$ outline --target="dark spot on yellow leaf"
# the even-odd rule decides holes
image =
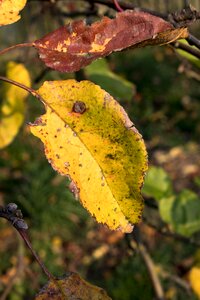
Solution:
[[[111,159],[115,159],[115,155],[114,155],[110,153],[108,154],[104,157]]]
[[[79,113],[79,114],[83,114],[86,110],[86,106],[84,102],[80,101],[76,101],[73,105],[72,110],[72,112]]]

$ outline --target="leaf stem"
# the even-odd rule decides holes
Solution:
[[[113,2],[116,8],[119,12],[123,12],[124,11],[119,4],[117,0],[113,0]]]
[[[4,77],[5,76],[0,76],[0,80],[1,80],[14,85],[19,87],[25,90],[34,96],[37,96],[37,94],[35,90],[31,88],[26,86],[23,84],[8,78]]]
[[[4,54],[14,49],[19,48],[28,47],[32,47],[33,45],[32,41],[31,43],[27,43],[17,44],[4,49],[0,51],[0,55]]]
[[[47,276],[50,279],[48,280],[53,280],[53,281],[57,280],[55,278],[49,271],[45,266],[44,264],[39,257],[35,251],[32,247],[30,240],[26,231],[27,230],[19,229],[18,230],[19,234],[20,234],[24,241],[27,246],[31,252],[34,257],[37,261],[43,271]]]

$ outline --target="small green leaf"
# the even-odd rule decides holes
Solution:
[[[196,194],[189,190],[184,190],[177,196],[173,196],[166,198],[161,199],[159,202],[159,208],[160,214],[163,220],[171,225],[173,230],[185,236],[189,236],[196,232],[200,230],[200,199]]]
[[[112,72],[109,68],[109,66],[105,58],[94,62],[92,64],[85,68],[85,73],[89,80],[90,80],[99,85],[114,97],[120,100],[131,101],[135,93],[135,85],[124,78]]]
[[[156,199],[157,200],[159,200],[166,196],[168,196],[172,194],[172,184],[170,179],[168,175],[162,168],[158,167],[150,167],[148,173],[146,177],[144,186],[142,191],[144,195],[152,197]]]
[[[173,207],[175,199],[175,198],[174,194],[173,196],[162,198],[159,202],[159,209],[160,215],[163,220],[164,221],[169,224],[171,224],[173,223],[172,214]]]

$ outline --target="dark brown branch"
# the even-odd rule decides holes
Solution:
[[[198,39],[194,36],[190,34],[189,33],[189,37],[187,38],[187,42],[188,41],[190,45],[194,45],[195,46],[199,49],[200,49],[200,40]]]
[[[29,249],[32,253],[35,258],[44,272],[48,277],[51,280],[55,280],[54,276],[49,272],[34,250],[33,249],[29,238],[27,232],[28,227],[24,220],[23,221],[23,216],[21,210],[18,209],[16,204],[14,203],[10,203],[5,207],[0,206],[0,217],[7,219],[16,229],[23,239]]]
[[[29,249],[41,268],[45,274],[49,279],[50,280],[54,282],[54,283],[59,289],[63,297],[63,299],[68,299],[62,287],[56,279],[49,271],[44,264],[33,248],[27,232],[28,227],[24,220],[23,221],[23,216],[21,210],[20,211],[15,203],[9,203],[6,207],[0,206],[0,217],[7,219],[15,228],[18,232],[24,241],[26,245]]]
[[[25,243],[31,252],[34,257],[37,261],[43,271],[49,279],[50,280],[56,281],[55,280],[54,276],[50,273],[35,251],[32,247],[30,240],[26,231],[27,230],[18,230],[19,233],[23,239]]]
[[[181,10],[174,13],[168,15],[168,19],[176,26],[174,27],[183,27],[188,25],[194,22],[199,19],[200,19],[200,12],[196,11],[194,8],[189,5]]]

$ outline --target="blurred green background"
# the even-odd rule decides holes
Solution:
[[[198,247],[175,236],[171,238],[159,233],[155,228],[165,228],[169,231],[200,241],[200,148],[199,144],[200,126],[200,71],[199,67],[169,46],[131,50],[113,54],[106,59],[98,61],[76,74],[64,74],[45,68],[34,49],[21,49],[8,53],[0,58],[1,75],[5,73],[6,63],[11,60],[24,63],[30,72],[34,88],[38,87],[46,80],[74,78],[80,79],[85,78],[98,84],[116,98],[121,103],[144,138],[148,150],[150,170],[143,191],[145,202],[144,221],[138,226],[142,241],[146,246],[157,268],[165,293],[166,299],[178,300],[197,299],[191,290],[188,281],[188,274],[192,267],[200,264],[200,254]],[[154,293],[149,275],[143,260],[137,250],[131,251],[127,245],[127,239],[118,232],[112,232],[96,223],[73,197],[68,189],[68,180],[55,173],[46,159],[41,142],[30,134],[25,123],[14,141],[6,148],[0,151],[0,205],[13,202],[19,205],[30,228],[30,235],[34,248],[54,275],[59,276],[69,271],[78,272],[87,280],[106,289],[109,295],[116,300],[154,299]],[[32,299],[47,280],[15,231],[7,222],[0,219],[0,296],[1,300],[6,299],[13,300]],[[22,19],[18,22],[0,29],[1,48],[18,43],[32,41],[57,28],[72,19],[66,17],[67,13],[88,10],[88,6],[82,1],[61,1],[57,3],[41,1],[29,1],[22,13]],[[43,106],[30,96],[27,101],[26,123],[33,121],[43,112]],[[165,10],[165,6],[157,4],[163,1],[141,1],[143,7]],[[199,38],[199,22],[191,27],[191,31]],[[170,8],[175,10],[181,7],[183,1],[174,1]],[[107,8],[100,6],[98,10],[100,14],[109,13]],[[6,291],[8,296],[1,299]],[[89,16],[91,21],[97,17]]]

